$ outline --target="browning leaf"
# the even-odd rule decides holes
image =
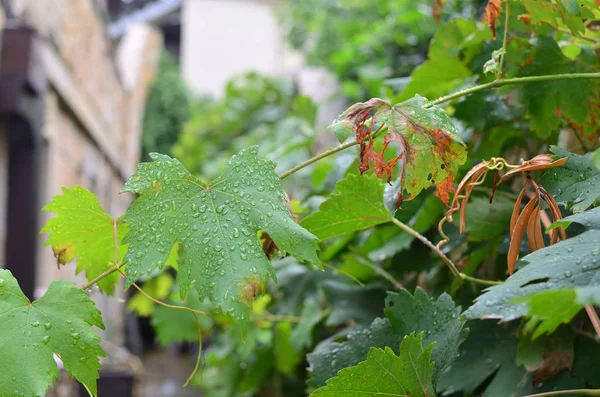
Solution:
[[[500,14],[501,10],[501,4],[502,0],[489,0],[486,9],[486,19],[490,28],[492,32],[492,36],[495,41],[496,38],[496,30],[495,28],[496,20]]]
[[[515,204],[511,218],[510,224],[510,228],[509,230],[511,238],[512,238],[513,233],[513,229],[514,229],[520,212],[520,208],[523,196],[526,190],[527,185],[528,183],[528,179],[526,178],[522,189],[515,203]]]
[[[360,157],[359,170],[362,174],[372,167],[377,176],[390,182],[395,165],[401,164],[399,180],[402,187],[408,193],[408,197],[404,199],[402,189],[398,193],[397,206],[405,199],[410,200],[433,183],[437,190],[436,195],[447,205],[454,188],[453,183],[457,168],[466,161],[466,145],[459,139],[455,126],[444,111],[434,106],[429,106],[425,98],[417,96],[392,107],[380,99],[372,99],[367,102],[354,105],[338,118],[335,125],[343,123],[347,128],[349,122],[356,134],[356,139],[360,146]],[[374,126],[387,127],[387,133],[384,138],[382,151],[378,152],[374,149],[372,133]],[[396,156],[386,161],[386,151],[393,142],[398,148]]]
[[[529,172],[539,170],[547,169],[561,166],[565,164],[568,158],[566,157],[559,159],[555,161],[552,161],[552,154],[542,154],[536,156],[530,160],[524,162],[520,166],[513,168],[501,177],[498,183],[502,183],[506,177],[510,176],[517,173]]]
[[[540,217],[541,209],[541,203],[539,203],[534,209],[529,219],[527,227],[527,234],[528,242],[531,252],[533,252],[537,250],[545,247],[545,245],[541,229]]]
[[[508,253],[508,260],[507,258],[509,275],[513,275],[514,270],[519,254],[521,243],[531,216],[538,200],[537,196],[528,202],[518,218],[511,232],[511,240]]]

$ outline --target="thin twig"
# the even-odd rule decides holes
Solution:
[[[600,396],[600,389],[574,389],[572,390],[568,390],[554,391],[535,394],[528,395],[523,397],[542,397],[563,396],[571,396],[575,395],[590,396]]]
[[[114,265],[110,268],[96,277],[94,278],[83,286],[80,288],[83,290],[87,290],[102,279],[117,271],[123,266],[127,263],[125,262],[122,263],[117,265]]]
[[[391,283],[395,289],[402,289],[402,283],[395,279],[391,274],[381,267],[374,264],[367,258],[360,254],[354,249],[351,246],[350,250],[356,254],[356,257],[359,262],[373,270],[376,274],[381,276]]]
[[[500,58],[498,70],[499,70],[497,78],[501,77],[503,74],[502,68],[503,68],[507,45],[508,29],[509,17],[510,11],[509,2],[506,2],[505,11],[504,37],[503,38],[502,51],[500,55]]]
[[[600,39],[599,39],[584,35],[575,36],[570,30],[563,28],[557,27],[556,30],[570,35],[574,37],[574,38],[578,38],[589,41],[593,43],[596,43],[600,41]]]
[[[600,319],[595,309],[592,305],[585,305],[585,309],[596,333],[600,339]]]
[[[202,349],[202,339],[203,341],[201,325],[197,314],[198,313],[192,312],[193,316],[194,316],[197,327],[198,338],[199,342],[199,350],[197,356],[196,362],[192,372],[191,373],[187,379],[183,386],[186,387],[189,383],[198,370],[201,361]]]

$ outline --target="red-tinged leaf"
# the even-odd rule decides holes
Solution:
[[[511,233],[511,240],[508,253],[508,259],[507,257],[509,275],[513,274],[516,263],[518,259],[521,243],[531,216],[538,200],[537,197],[529,201],[519,216]]]
[[[372,167],[377,176],[390,182],[396,165],[400,165],[400,183],[402,187],[398,195],[397,204],[401,204],[403,200],[410,200],[433,183],[437,188],[437,196],[447,205],[453,189],[453,183],[457,167],[464,163],[467,157],[466,146],[457,135],[457,131],[451,120],[443,110],[434,106],[428,106],[425,98],[417,96],[393,107],[379,99],[372,99],[367,102],[354,105],[338,118],[337,123],[352,123],[360,149],[359,172],[364,173]],[[382,150],[378,153],[374,148],[372,126],[380,126],[383,122],[387,128]],[[386,162],[386,153],[390,145],[397,146],[396,155]],[[408,197],[403,197],[403,189],[408,193]]]
[[[500,14],[501,10],[501,4],[502,0],[489,0],[486,9],[486,19],[491,30],[494,41],[496,38],[496,31],[495,27],[496,23],[496,20]]]

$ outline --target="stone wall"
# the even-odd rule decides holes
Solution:
[[[147,90],[155,72],[162,47],[161,34],[147,26],[134,26],[125,34],[120,43],[112,43],[106,34],[103,16],[92,0],[12,0],[12,11],[20,21],[36,29],[42,39],[41,57],[48,80],[49,86],[44,98],[45,110],[42,134],[45,147],[40,204],[48,203],[54,195],[61,194],[61,187],[82,186],[94,192],[107,212],[113,216],[122,215],[133,197],[118,194],[125,181],[134,171],[140,156],[140,141],[143,113]],[[36,296],[41,296],[53,279],[68,279],[84,284],[83,275],[75,276],[73,263],[59,270],[50,247],[42,247],[47,236],[41,235],[38,242],[38,255],[36,271]],[[124,309],[123,303],[94,293],[98,306],[103,312],[107,330],[103,337],[119,345],[123,342],[122,324]],[[0,187],[0,249],[2,246],[2,191]],[[39,221],[40,228],[53,214],[40,212]],[[4,158],[1,132],[0,134],[0,161]],[[0,186],[4,185],[0,171]]]

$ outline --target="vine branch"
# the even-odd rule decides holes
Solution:
[[[554,391],[535,394],[528,395],[523,397],[541,397],[562,396],[571,396],[575,395],[590,396],[600,396],[600,390],[596,389],[576,389],[572,390],[568,390]]]
[[[440,97],[424,105],[427,108],[455,99],[481,91],[493,88],[498,88],[503,86],[527,83],[561,80],[594,79],[600,79],[600,72],[594,73],[582,73],[560,74],[520,77],[504,79],[498,79],[491,82],[470,87],[445,96]],[[354,140],[340,145],[334,148],[328,150],[301,163],[280,175],[280,179],[284,179],[311,164],[322,159],[351,147],[358,145],[358,141]]]
[[[506,2],[505,7],[505,13],[504,34],[503,38],[502,51],[500,57],[499,65],[498,70],[499,76],[502,76],[503,72],[503,70],[502,72],[506,52],[508,33],[509,16],[510,12],[509,2]]]

